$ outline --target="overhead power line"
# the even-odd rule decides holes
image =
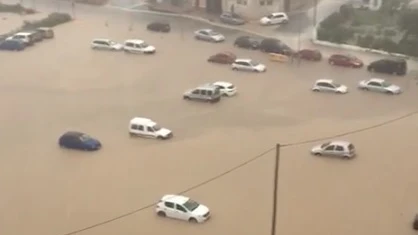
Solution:
[[[345,132],[335,135],[313,139],[285,144],[281,145],[282,148],[291,147],[311,143],[322,141],[335,138],[341,137],[374,129],[385,126],[390,124],[410,117],[418,114],[418,110],[395,118],[370,126],[350,131]],[[233,167],[211,178],[194,185],[178,193],[179,194],[184,194],[193,190],[201,187],[216,180],[245,166],[257,160],[276,149],[276,147],[272,147],[240,164]],[[63,235],[71,235],[78,234],[83,232],[115,221],[132,215],[144,210],[149,209],[157,204],[154,202],[126,213],[123,214],[83,228],[75,230],[71,232],[62,234]]]

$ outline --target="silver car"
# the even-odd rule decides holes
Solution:
[[[314,146],[311,150],[311,154],[318,156],[326,156],[339,157],[347,159],[353,158],[356,155],[356,151],[354,145],[349,142],[345,141],[331,141],[320,145]]]
[[[390,94],[399,94],[402,92],[400,87],[396,85],[387,82],[383,79],[376,78],[372,78],[372,79],[360,81],[358,85],[359,89],[367,91],[372,91],[385,93]]]
[[[202,29],[194,32],[195,36],[196,39],[201,40],[213,42],[221,42],[225,40],[225,36],[211,29]]]
[[[220,20],[222,23],[234,25],[242,25],[246,23],[246,21],[241,17],[238,14],[230,12],[225,12],[220,16]]]
[[[207,84],[203,85],[187,91],[183,94],[183,99],[187,100],[191,100],[209,102],[214,103],[219,102],[223,93],[221,91],[219,87],[211,84]]]

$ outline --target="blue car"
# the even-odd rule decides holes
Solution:
[[[93,138],[86,134],[80,132],[71,131],[64,133],[59,139],[59,146],[63,148],[75,149],[87,151],[92,151],[99,150],[102,146],[100,142],[96,139]]]
[[[18,51],[20,51],[24,50],[26,46],[25,45],[22,41],[18,40],[5,40],[1,42],[0,43],[0,50]]]

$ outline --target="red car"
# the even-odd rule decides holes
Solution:
[[[312,61],[320,61],[322,59],[322,55],[320,51],[319,50],[311,49],[302,49],[304,50],[300,50],[297,54],[299,57],[299,58]]]
[[[346,67],[359,68],[363,67],[363,62],[359,59],[355,57],[350,55],[334,54],[328,60],[329,64],[334,65]]]
[[[210,62],[224,64],[232,64],[236,59],[237,58],[236,55],[230,52],[222,52],[211,56],[212,57],[209,57],[207,61]]]

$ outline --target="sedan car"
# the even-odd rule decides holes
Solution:
[[[236,59],[237,58],[236,55],[230,52],[222,52],[211,56],[208,58],[208,62],[218,63],[223,64],[232,64]]]
[[[372,91],[385,93],[390,94],[400,94],[402,91],[400,87],[396,85],[387,82],[383,79],[376,78],[372,78],[372,79],[360,81],[358,85],[359,89],[368,91]]]
[[[348,90],[347,86],[336,83],[333,80],[329,79],[320,79],[316,81],[312,89],[313,91],[318,92],[331,92],[339,94],[344,94],[348,92]]]
[[[263,64],[257,62],[250,59],[236,59],[232,64],[232,69],[235,70],[249,71],[256,72],[265,72],[266,70],[266,66]]]
[[[123,49],[123,45],[119,43],[113,41],[109,39],[94,39],[91,44],[91,48],[94,49],[100,50],[104,50],[119,51]]]
[[[225,96],[229,97],[234,96],[237,92],[237,88],[232,83],[221,81],[219,81],[214,83],[211,85],[217,86],[220,90],[223,96]]]
[[[75,149],[87,151],[92,151],[99,150],[102,146],[100,142],[96,139],[93,138],[86,134],[79,132],[74,131],[70,131],[65,133],[59,138],[59,146],[63,148]]]
[[[320,51],[315,49],[303,49],[298,52],[297,51],[297,56],[301,59],[312,61],[320,61],[322,59],[322,55]]]
[[[254,49],[254,50],[259,48],[260,44],[261,43],[257,40],[248,36],[240,36],[235,40],[234,45],[235,46],[242,48],[250,49]]]
[[[262,52],[268,53],[272,53],[281,54],[289,56],[293,55],[294,53],[293,49],[292,49],[287,45],[281,41],[277,39],[273,38],[266,38],[261,41],[259,48]]]
[[[356,68],[360,68],[364,65],[362,61],[356,57],[351,55],[333,54],[328,60],[329,64],[334,65],[346,67]]]
[[[350,159],[356,156],[356,151],[354,145],[349,142],[345,141],[331,141],[320,145],[314,146],[311,150],[311,154],[318,156],[325,156],[340,157],[346,159]]]
[[[282,12],[275,12],[277,13],[272,13],[260,19],[260,24],[263,25],[268,25],[283,24],[288,23],[289,19],[286,13]]]
[[[161,22],[152,22],[147,25],[147,30],[153,31],[156,32],[163,32],[167,33],[170,32],[171,28],[169,23]]]
[[[195,36],[196,39],[201,40],[212,42],[221,42],[225,40],[225,36],[211,29],[202,29],[194,32]]]
[[[163,217],[167,217],[182,220],[188,221],[194,223],[200,223],[204,222],[210,218],[210,211],[208,207],[197,202],[187,197],[179,195],[164,195],[156,205],[156,212],[158,216]]]
[[[242,17],[235,13],[230,12],[226,12],[222,14],[221,13],[220,20],[221,22],[226,24],[235,25],[242,25],[246,23],[246,22]]]

